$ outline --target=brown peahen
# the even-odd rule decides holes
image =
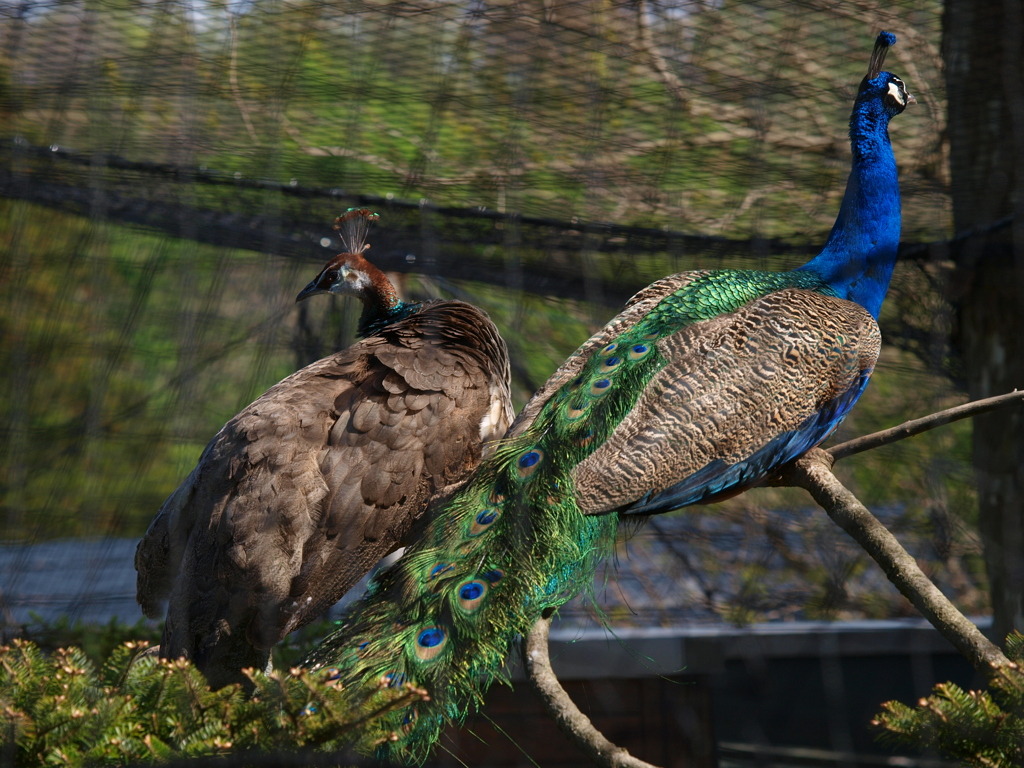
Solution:
[[[336,221],[348,251],[333,258],[296,300],[324,292],[352,296],[364,303],[358,329],[364,339],[287,377],[229,421],[210,442],[192,473],[162,506],[136,551],[137,598],[147,616],[159,618],[162,600],[169,600],[160,652],[164,658],[189,657],[215,686],[243,680],[240,669],[266,667],[271,646],[330,607],[384,556],[395,550],[436,492],[461,479],[480,462],[489,442],[502,436],[512,419],[507,349],[493,324],[482,310],[460,301],[402,302],[385,275],[364,258],[366,227],[377,216],[366,209],[353,209]]]
[[[792,272],[719,270],[682,273],[659,281],[638,293],[620,314],[575,352],[528,404],[497,449],[456,493],[436,503],[431,524],[398,562],[378,576],[339,630],[310,655],[311,667],[331,665],[347,707],[371,712],[392,689],[408,682],[428,691],[430,699],[387,714],[365,728],[363,745],[378,744],[381,756],[423,760],[446,722],[460,719],[499,675],[512,641],[531,627],[541,613],[592,587],[595,562],[607,554],[622,516],[656,514],[690,504],[710,502],[760,483],[770,471],[823,441],[845,417],[866,386],[881,346],[877,318],[892,273],[900,234],[900,205],[896,166],[888,135],[889,120],[914,101],[899,78],[880,69],[894,35],[881,33],[855,100],[850,126],[854,162],[839,216],[820,255]]]

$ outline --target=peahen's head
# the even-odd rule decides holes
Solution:
[[[392,284],[382,272],[361,255],[370,246],[364,241],[370,224],[378,218],[377,214],[365,208],[352,208],[336,219],[335,226],[347,251],[332,258],[321,271],[297,296],[296,302],[321,293],[351,296],[360,299],[371,312],[387,313],[395,310],[401,303]]]
[[[877,38],[871,58],[868,72],[861,82],[856,100],[856,107],[873,112],[879,111],[888,118],[900,113],[910,104],[916,103],[914,96],[908,92],[904,83],[900,78],[890,72],[882,71],[882,67],[889,48],[896,43],[896,36],[890,32],[882,31]]]

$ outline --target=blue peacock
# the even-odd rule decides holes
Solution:
[[[460,719],[498,675],[513,640],[532,626],[544,609],[561,604],[592,585],[595,566],[609,551],[623,516],[654,514],[735,494],[762,481],[770,471],[823,441],[841,422],[865,388],[881,346],[877,318],[894,268],[901,222],[897,169],[888,134],[888,121],[915,100],[898,77],[880,70],[894,34],[881,32],[855,101],[849,126],[854,162],[838,218],[820,255],[790,272],[724,270],[687,272],[661,279],[632,297],[622,312],[574,353],[528,403],[495,452],[458,490],[435,504],[432,520],[403,558],[379,576],[342,625],[307,660],[312,667],[333,666],[348,706],[365,708],[377,693],[411,683],[428,690],[431,699],[386,714],[366,736],[382,756],[423,760],[446,722]]]

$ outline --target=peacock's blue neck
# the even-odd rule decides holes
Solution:
[[[799,269],[816,273],[840,296],[860,304],[877,319],[893,271],[900,235],[901,213],[896,164],[887,130],[891,113],[885,109],[877,96],[857,101],[851,118],[850,131],[853,159],[852,168],[839,214],[822,252]]]
[[[364,304],[364,309],[359,319],[357,327],[357,335],[363,338],[376,334],[386,327],[415,313],[420,307],[420,303],[408,303],[396,298],[394,303],[386,304],[377,302]]]

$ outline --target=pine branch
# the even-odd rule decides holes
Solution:
[[[365,726],[396,708],[407,707],[426,698],[426,692],[415,688],[374,690],[352,710],[338,713],[329,705],[336,693],[324,676],[303,670],[266,674],[254,672],[250,675],[259,693],[252,699],[236,685],[210,691],[199,671],[185,660],[167,661],[139,655],[134,644],[126,644],[114,652],[100,673],[78,649],[58,650],[47,659],[32,642],[16,641],[13,647],[0,647],[0,752],[12,766],[31,766],[54,762],[75,766],[162,762],[200,757],[244,756],[247,765],[254,751],[273,751],[279,756],[316,749],[333,751],[352,744],[366,752],[376,746],[365,739]]]
[[[1024,636],[1013,632],[1006,640],[1008,655],[1015,661],[1012,665],[1002,668],[999,676],[990,681],[990,691],[965,691],[951,683],[941,683],[935,686],[931,696],[919,700],[915,709],[894,700],[884,703],[881,711],[872,721],[872,725],[880,729],[879,738],[886,742],[910,745],[918,749],[936,750],[942,755],[979,768],[1007,768],[1024,765],[1024,674],[1021,669]]]

